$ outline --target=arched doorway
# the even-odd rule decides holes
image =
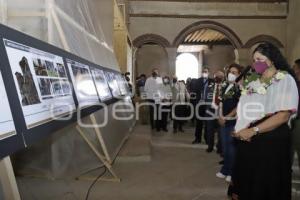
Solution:
[[[198,30],[205,29],[209,29],[214,30],[223,34],[230,42],[234,47],[235,48],[242,48],[243,46],[241,39],[235,33],[235,32],[228,27],[220,23],[213,21],[198,21],[200,22],[196,22],[188,26],[181,31],[174,40],[172,45],[178,47],[185,39],[188,35]]]
[[[144,74],[147,76],[151,74],[151,71],[153,67],[158,67],[163,76],[165,74],[169,74],[169,67],[168,54],[166,50],[166,48],[170,47],[171,46],[168,40],[159,35],[153,34],[145,34],[136,38],[133,42],[133,44],[136,49],[134,57],[134,77],[138,77],[139,75]]]
[[[177,52],[180,53],[193,53],[196,57],[198,61],[198,72],[197,76],[200,77],[201,73],[203,67],[209,67],[212,75],[217,70],[222,70],[227,66],[235,62],[238,58],[235,50],[237,44],[232,44],[231,40],[225,35],[221,32],[214,29],[208,28],[203,28],[197,29],[191,28],[195,31],[192,32],[188,31],[189,34],[184,33],[181,41],[178,45]],[[178,72],[175,73],[178,74]]]
[[[199,64],[198,60],[195,55],[194,55],[190,53],[183,53],[179,55],[178,55],[176,59],[176,75],[178,78],[178,80],[182,80],[186,81],[188,77],[189,78],[197,78],[199,73]]]

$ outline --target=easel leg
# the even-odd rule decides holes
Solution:
[[[6,157],[1,160],[0,161],[0,176],[1,184],[4,194],[4,196],[5,200],[21,200],[17,185],[11,162],[10,157]]]
[[[102,137],[102,135],[98,127],[97,126],[97,122],[94,114],[91,114],[90,117],[91,121],[95,126],[94,125],[94,130],[100,143],[103,150],[105,156],[110,164],[112,163],[112,161],[109,155],[104,141]]]
[[[117,176],[113,170],[111,165],[107,160],[96,148],[93,144],[87,137],[84,132],[83,132],[79,126],[76,126],[76,128],[79,133],[85,141],[96,155],[106,167],[109,171],[113,177],[113,179],[112,180],[106,179],[104,178],[99,180],[106,180],[120,182],[121,180]]]

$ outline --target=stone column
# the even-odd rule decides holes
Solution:
[[[170,48],[165,48],[167,52],[168,56],[169,72],[170,76],[171,76],[175,75],[176,71],[176,62],[177,52],[177,48],[173,47],[168,47]]]

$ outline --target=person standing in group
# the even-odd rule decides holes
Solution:
[[[195,109],[197,104],[197,94],[196,96],[197,92],[196,92],[198,88],[197,86],[198,80],[199,79],[194,78],[192,79],[191,80],[189,86],[189,90],[187,87],[187,89],[189,93],[190,98],[190,102],[193,106],[194,112],[192,112],[193,114],[193,116],[191,120],[192,125],[194,126],[196,119]]]
[[[146,93],[147,99],[149,103],[149,104],[150,124],[152,129],[156,129],[156,131],[160,131],[161,118],[159,118],[159,109],[161,101],[161,90],[163,82],[161,77],[159,76],[159,72],[158,68],[154,68],[152,71],[152,76],[148,77],[145,83],[145,85],[144,89]]]
[[[206,151],[209,153],[213,151],[215,142],[215,134],[217,131],[218,135],[217,151],[220,152],[221,147],[220,143],[219,131],[219,127],[217,119],[218,119],[218,115],[217,115],[219,107],[221,90],[222,86],[222,83],[224,79],[224,73],[219,70],[214,73],[214,81],[208,88],[208,94],[205,102],[209,104],[210,105],[207,105],[205,116],[208,118],[205,122],[206,129],[205,130],[205,134],[207,139],[207,143],[208,147]]]
[[[139,96],[143,97],[144,91],[145,93],[144,89],[146,80],[146,76],[145,74],[141,74],[138,78],[136,82],[136,87],[138,96]]]
[[[204,122],[204,119],[206,111],[207,106],[206,105],[206,99],[208,99],[208,93],[209,85],[210,87],[213,83],[213,79],[209,78],[209,70],[206,66],[206,68],[203,68],[202,75],[203,76],[198,79],[197,78],[196,87],[197,87],[195,91],[194,91],[196,96],[195,107],[196,123],[195,134],[195,138],[192,144],[197,144],[201,143],[202,139],[202,134]]]
[[[219,119],[219,123],[221,127],[220,134],[222,143],[224,162],[224,164],[221,169],[216,175],[219,178],[226,178],[226,182],[231,182],[232,170],[234,162],[235,150],[235,140],[232,135],[233,134],[236,121],[236,112],[237,106],[239,101],[240,93],[239,85],[235,83],[236,78],[241,74],[243,67],[237,64],[231,64],[227,69],[227,81],[223,84],[221,92],[220,114]]]
[[[252,67],[255,71],[245,78],[242,85],[241,96],[238,104],[237,117],[234,134],[237,140],[235,163],[233,171],[232,181],[233,189],[232,198],[240,200],[291,200],[291,136],[289,122],[297,113],[299,97],[295,76],[279,49],[272,44],[266,42],[258,45],[254,51],[253,56],[254,63]]]
[[[173,133],[175,134],[179,130],[180,132],[184,132],[183,127],[183,120],[179,119],[185,117],[186,117],[186,111],[187,107],[186,102],[190,101],[189,100],[189,94],[186,87],[184,83],[180,81],[178,81],[178,79],[175,75],[173,78],[172,94],[173,98],[173,107],[172,111],[174,114],[174,116],[172,112],[173,125]]]
[[[296,152],[298,159],[298,166],[300,171],[300,121],[299,116],[300,118],[300,109],[298,106],[298,110],[297,117],[294,121],[293,124],[292,137],[293,141],[292,158],[294,162],[293,156],[294,158],[294,153]],[[298,92],[300,95],[299,87],[300,89],[300,59],[298,59],[294,62],[293,69],[295,73],[297,78]],[[300,104],[299,105],[300,107]]]
[[[160,127],[163,131],[168,132],[167,126],[168,122],[168,117],[171,110],[172,92],[170,83],[170,79],[168,76],[164,76],[163,78],[163,82],[161,90],[161,105],[160,109],[161,117],[161,122]]]

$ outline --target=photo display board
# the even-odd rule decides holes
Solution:
[[[121,95],[126,96],[124,95],[129,95],[130,93],[128,85],[126,79],[125,81],[125,77],[121,74],[116,74],[115,76],[119,87],[120,89]]]
[[[108,83],[110,89],[112,93],[113,97],[117,98],[121,96],[121,92],[119,87],[118,84],[116,77],[116,74],[113,72],[109,71],[105,71],[104,73]]]
[[[95,85],[93,79],[89,66],[85,64],[75,61],[68,59],[67,58],[67,63],[71,77],[79,105],[79,107],[85,107],[93,105],[97,105],[99,103],[99,99]]]
[[[99,69],[94,67],[90,67],[91,71],[96,87],[97,91],[101,101],[105,101],[109,100],[113,98],[111,92],[105,75],[103,70],[101,69]]]
[[[6,39],[3,39],[9,61],[15,84],[17,88],[18,95],[27,127],[29,129],[48,122],[70,113],[76,109],[75,103],[72,94],[72,87],[68,80],[65,66],[62,57]]]
[[[4,84],[1,72],[0,70],[0,108],[1,112],[0,119],[0,140],[16,135],[16,131],[12,115],[8,99]]]

